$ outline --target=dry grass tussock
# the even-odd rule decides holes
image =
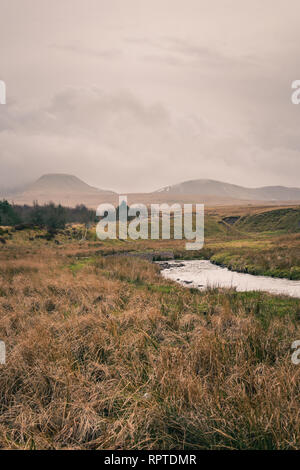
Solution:
[[[299,409],[300,387],[300,366],[292,365],[290,346],[295,339],[300,339],[299,316],[299,302],[294,299],[275,298],[261,293],[256,294],[211,290],[202,292],[182,288],[161,278],[157,267],[139,259],[126,257],[98,257],[81,261],[61,255],[58,259],[55,248],[45,251],[3,259],[0,268],[0,338],[7,344],[7,364],[0,367],[0,447],[11,449],[220,449],[300,449]]]

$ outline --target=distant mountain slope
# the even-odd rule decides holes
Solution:
[[[210,196],[231,198],[243,200],[272,201],[300,201],[300,188],[290,188],[282,186],[269,186],[257,188],[248,188],[241,186],[213,180],[205,179],[200,179],[183,182],[175,185],[168,186],[156,191],[156,193],[179,194],[196,194],[206,196]]]
[[[176,185],[168,186],[152,193],[127,193],[129,204],[138,203],[148,204],[155,203],[192,203],[201,202],[208,206],[221,205],[244,205],[266,203],[273,205],[283,204],[300,203],[300,189],[280,186],[256,188],[247,188],[237,185],[206,179],[187,181]],[[118,204],[118,194],[112,191],[92,187],[77,177],[69,174],[45,174],[36,181],[17,191],[5,191],[0,189],[0,198],[6,198],[12,202],[31,205],[35,200],[41,204],[49,202],[60,203],[67,206],[73,207],[79,204],[84,204],[89,207],[96,209],[99,204],[106,203]]]
[[[36,181],[27,186],[23,192],[16,194],[10,195],[9,199],[10,199],[17,203],[30,204],[34,201],[38,201],[40,203],[45,203],[50,201],[67,205],[73,206],[77,204],[85,204],[94,207],[103,202],[109,202],[117,196],[113,191],[98,189],[87,184],[75,176],[66,174],[47,174],[42,176]]]
[[[72,175],[64,174],[48,174],[41,176],[38,180],[31,184],[26,188],[26,192],[44,192],[49,194],[51,192],[73,192],[77,193],[82,192],[86,193],[89,192],[110,192],[112,191],[107,191],[93,187],[84,182],[77,177]]]

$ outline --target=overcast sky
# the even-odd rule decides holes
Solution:
[[[0,187],[16,186],[35,179],[45,173],[68,173],[77,175],[90,184],[122,192],[149,191],[188,179],[207,178],[255,187],[261,185],[277,185],[300,186],[300,106],[291,104],[291,82],[300,78],[300,0],[136,0],[0,0],[0,79],[7,83],[7,105],[0,105]]]

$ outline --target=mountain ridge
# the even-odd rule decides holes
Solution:
[[[40,203],[46,203],[51,202],[60,203],[64,205],[72,206],[82,204],[93,207],[98,200],[100,204],[104,200],[109,202],[117,196],[115,192],[108,190],[97,188],[89,185],[76,176],[64,173],[50,173],[43,175],[35,181],[29,184],[20,192],[8,194],[9,199],[13,202],[23,204],[31,204],[36,201]]]
[[[64,173],[50,173],[43,175],[37,180],[30,184],[25,188],[25,191],[42,191],[40,190],[56,191],[87,192],[89,191],[94,192],[106,192],[113,193],[113,191],[107,190],[102,189],[91,186],[76,176]]]
[[[249,188],[243,186],[210,179],[197,179],[185,181],[177,184],[167,186],[155,191],[155,193],[182,194],[195,194],[206,196],[231,197],[243,200],[270,201],[300,201],[300,188],[294,187],[288,187],[280,185],[274,186],[265,186],[253,188]]]
[[[141,202],[146,204],[157,203],[195,203],[196,201],[210,205],[228,205],[266,203],[275,204],[282,203],[287,204],[300,203],[300,188],[290,188],[283,186],[266,186],[255,188],[250,188],[211,179],[196,179],[165,187],[149,193],[127,193],[129,203]],[[50,173],[43,175],[35,181],[27,185],[22,191],[3,194],[3,189],[1,196],[13,202],[21,204],[31,204],[36,201],[42,203],[54,202],[69,206],[84,205],[95,208],[102,203],[118,204],[118,192],[97,188],[86,183],[76,176],[64,173]]]

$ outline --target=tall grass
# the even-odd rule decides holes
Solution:
[[[73,254],[81,248],[77,245],[65,252],[50,244],[41,249],[33,248],[30,254],[6,248],[1,255],[0,284],[0,339],[6,342],[8,363],[0,368],[0,447],[10,449],[300,449],[299,409],[300,387],[300,368],[291,363],[291,343],[300,337],[299,318],[300,308],[298,300],[258,293],[238,293],[232,290],[211,290],[204,292],[186,289],[162,279],[156,266],[134,257],[99,256],[80,264]]]

